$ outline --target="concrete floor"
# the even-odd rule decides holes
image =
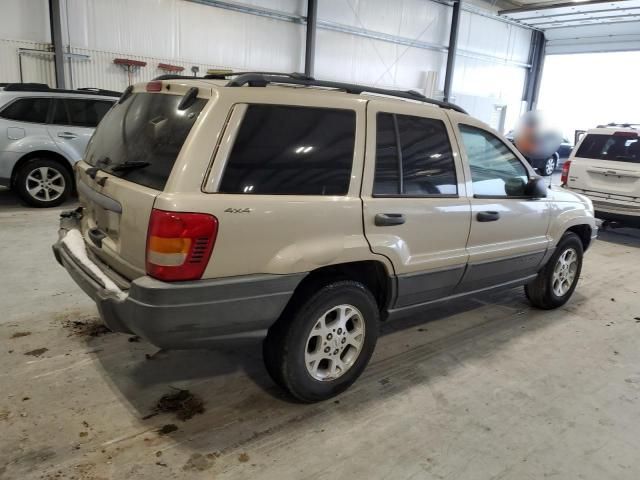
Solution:
[[[132,343],[122,334],[87,335],[76,322],[96,321],[96,308],[54,261],[49,246],[55,240],[58,210],[27,209],[18,205],[10,192],[0,190],[0,308],[0,479],[11,479],[277,479],[383,479],[640,479],[640,267],[640,231],[629,230],[606,231],[588,254],[576,294],[564,308],[547,312],[530,309],[521,290],[444,305],[418,318],[386,326],[370,366],[359,381],[337,400],[315,405],[293,404],[273,385],[262,366],[259,345],[222,351],[167,352],[146,359],[157,350],[144,342]],[[147,418],[159,398],[173,388],[187,388],[205,401],[205,412],[184,422],[167,413]],[[157,429],[175,423],[177,430],[162,436]]]

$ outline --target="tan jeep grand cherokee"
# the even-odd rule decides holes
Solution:
[[[128,89],[100,124],[76,170],[81,208],[62,214],[60,239],[53,247],[57,259],[95,302],[106,325],[112,330],[137,334],[161,348],[205,347],[264,335],[264,360],[273,379],[301,401],[318,401],[345,390],[362,373],[374,350],[380,322],[419,312],[433,303],[495,288],[523,285],[533,306],[548,309],[563,305],[575,290],[584,253],[597,232],[591,203],[586,197],[546,186],[507,140],[454,105],[428,99],[414,92],[400,92],[310,79],[297,74],[232,74],[224,78],[193,79],[167,76]]]

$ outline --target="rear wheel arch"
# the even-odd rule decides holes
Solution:
[[[374,260],[367,260],[324,266],[312,271],[299,283],[285,309],[283,315],[290,313],[320,288],[340,280],[349,280],[361,283],[369,290],[376,300],[382,319],[393,298],[394,286],[394,278],[382,262]]]

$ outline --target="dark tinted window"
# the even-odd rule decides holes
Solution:
[[[445,125],[442,121],[435,119],[386,113],[378,113],[377,118],[377,134],[376,165],[373,194],[378,195],[399,195],[415,196],[438,195],[457,195],[457,183],[452,153]]]
[[[576,154],[576,157],[604,160],[610,160],[637,163],[640,163],[640,142],[636,133],[625,133],[617,135],[590,134],[585,137]]]
[[[52,122],[55,124],[76,126],[83,127],[96,127],[100,121],[111,107],[114,103],[102,100],[76,99],[54,99],[55,108]]]
[[[132,95],[109,111],[98,127],[89,144],[86,155],[87,162],[113,174],[133,182],[159,190],[163,189],[185,140],[197,118],[206,103],[205,99],[197,99],[185,110],[178,110],[178,105],[183,97],[179,95],[140,93]]]
[[[324,195],[345,195],[348,190],[351,173],[355,138],[355,112],[347,110],[285,106],[259,105],[250,105],[247,110],[225,169],[219,191],[225,193]]]
[[[23,98],[15,101],[2,110],[0,114],[3,118],[19,121],[41,123],[46,123],[50,99],[46,98]]]
[[[523,196],[528,179],[527,170],[513,152],[497,137],[486,131],[466,125],[460,125],[459,127],[471,172],[474,195],[487,196]]]

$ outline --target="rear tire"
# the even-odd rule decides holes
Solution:
[[[34,158],[22,165],[15,176],[14,189],[21,199],[29,205],[42,208],[58,206],[67,200],[73,191],[73,179],[67,168],[58,161],[47,158]]]
[[[557,159],[555,155],[553,155],[545,161],[545,162],[540,170],[541,175],[544,176],[548,176],[552,175],[555,170],[557,163]]]
[[[346,390],[360,375],[368,363],[374,350],[378,335],[379,313],[378,306],[371,292],[362,283],[346,280],[328,284],[307,298],[301,299],[296,308],[289,309],[269,331],[263,345],[263,355],[267,370],[276,383],[301,402],[314,402],[328,399]]]
[[[554,253],[535,279],[525,286],[525,294],[533,306],[543,309],[553,309],[564,305],[572,295],[576,287],[581,271],[583,256],[583,246],[579,237],[574,232],[567,232],[560,240]]]

